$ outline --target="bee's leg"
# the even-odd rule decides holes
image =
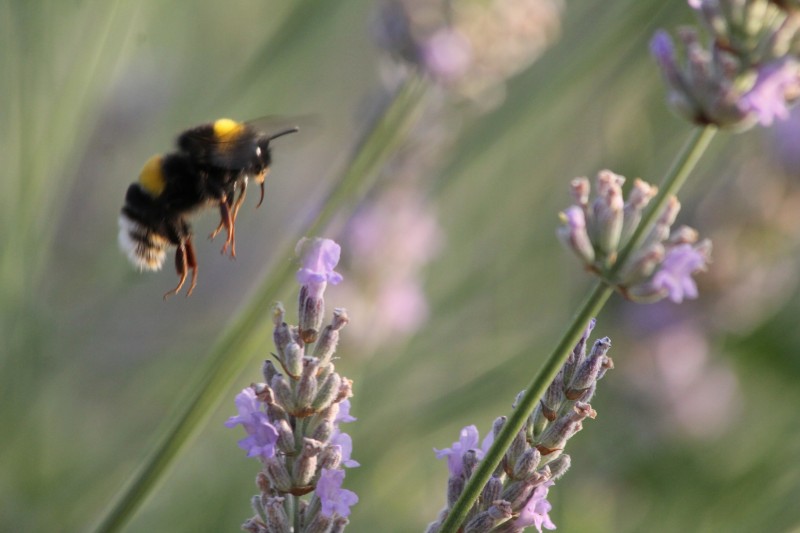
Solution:
[[[232,217],[234,225],[236,221],[239,209],[245,198],[248,181],[246,175],[243,180],[240,182],[241,186],[240,194],[233,205],[232,213]]]
[[[198,265],[197,264],[196,257],[191,237],[186,239],[185,248],[185,253],[186,263],[188,267],[192,271],[191,282],[186,295],[188,297],[193,291],[196,285]]]
[[[228,228],[225,224],[225,217],[222,211],[222,204],[227,203],[230,210],[230,202],[227,201],[226,195],[222,195],[222,197],[220,200],[221,218],[220,222],[217,227],[209,236],[209,240],[213,240],[219,233],[223,228]]]
[[[231,250],[230,254],[231,258],[235,258],[234,235],[234,226],[233,219],[231,215],[231,208],[227,196],[224,196],[220,203],[220,208],[221,222],[227,233],[226,241],[224,242],[221,250],[221,254],[225,254],[230,245]]]
[[[185,282],[187,275],[187,269],[188,263],[186,251],[186,246],[185,242],[180,242],[176,251],[175,262],[176,270],[179,276],[179,283],[174,289],[164,294],[165,301],[169,297],[179,292]],[[194,270],[193,272],[193,284],[194,282]],[[193,249],[192,251],[192,256],[194,256]]]

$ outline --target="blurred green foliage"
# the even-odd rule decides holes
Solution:
[[[0,1],[0,203],[0,531],[78,531],[91,527],[167,425],[211,346],[269,270],[290,260],[272,253],[312,216],[364,128],[379,91],[378,54],[370,38],[371,2],[254,1],[177,3],[172,2]],[[344,334],[337,369],[355,380],[351,431],[360,468],[348,471],[346,485],[361,496],[348,531],[421,531],[444,503],[447,467],[433,458],[432,448],[449,446],[463,425],[477,424],[483,434],[508,407],[555,341],[588,283],[554,238],[555,214],[568,204],[567,180],[608,167],[624,175],[658,181],[690,129],[665,108],[659,76],[646,51],[653,29],[691,21],[684,2],[621,0],[614,2],[567,2],[560,39],[531,67],[508,84],[505,102],[489,114],[468,120],[443,169],[430,178],[446,238],[441,254],[426,272],[432,317],[413,338],[364,355]],[[613,337],[616,369],[605,378],[593,406],[600,412],[570,444],[573,469],[551,492],[553,520],[562,532],[705,531],[797,531],[800,526],[800,430],[794,408],[800,401],[797,285],[789,283],[775,305],[769,306],[744,329],[709,315],[711,357],[731,367],[737,383],[738,412],[726,430],[700,438],[669,424],[669,407],[643,400],[625,368],[634,366],[646,338],[631,324],[632,306],[618,301],[600,316],[596,333]],[[314,115],[319,123],[278,147],[263,209],[244,206],[238,227],[239,257],[232,263],[199,238],[200,284],[192,297],[162,301],[161,294],[174,284],[173,272],[134,273],[116,246],[117,216],[126,189],[150,154],[168,149],[176,133],[189,126],[223,116],[245,119],[268,115]],[[252,365],[130,524],[129,531],[235,531],[248,515],[257,464],[235,446],[241,436],[222,427],[238,390],[259,378],[260,361],[271,351],[266,315],[263,347],[252,354]],[[681,219],[713,237],[725,231],[723,216],[704,226],[707,195],[721,195],[751,159],[765,156],[769,138],[760,132],[718,138],[685,190]],[[782,258],[797,258],[797,235],[787,234],[775,243]],[[798,193],[800,176],[752,175],[743,180],[784,180],[786,192]],[[199,216],[195,224],[198,236],[213,230],[214,216]],[[715,308],[689,304],[678,311],[709,313]],[[349,306],[331,290],[329,305]],[[273,295],[291,302],[295,293]]]

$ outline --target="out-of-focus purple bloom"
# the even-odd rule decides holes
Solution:
[[[460,432],[459,440],[453,443],[452,447],[439,450],[434,448],[436,458],[440,459],[447,457],[449,470],[452,477],[460,476],[463,472],[463,457],[466,452],[471,449],[476,451],[476,456],[479,460],[483,458],[486,452],[493,442],[494,436],[491,431],[484,439],[480,448],[478,447],[479,437],[479,433],[476,426],[471,425],[463,428]]]
[[[464,75],[470,66],[472,54],[469,40],[457,30],[445,28],[439,30],[430,37],[423,47],[423,60],[428,71],[441,80],[445,81],[457,79]]]
[[[352,468],[360,466],[360,463],[351,458],[352,450],[352,439],[348,434],[341,432],[337,427],[332,435],[330,439],[330,443],[335,446],[339,446],[341,453],[341,462],[345,467]]]
[[[297,274],[297,281],[308,288],[308,296],[312,298],[320,298],[328,282],[335,285],[342,281],[342,276],[334,270],[339,261],[341,248],[337,243],[330,239],[313,238],[315,239],[302,239],[298,244],[298,252],[302,252],[302,265]]]
[[[660,268],[653,277],[651,284],[658,290],[666,290],[669,298],[676,303],[682,302],[684,298],[695,299],[698,294],[696,285],[692,277],[693,273],[703,270],[706,266],[707,256],[689,244],[683,244],[673,248],[668,251]]]
[[[345,475],[344,470],[336,470],[322,469],[320,475],[315,491],[316,495],[320,499],[323,515],[331,517],[335,514],[344,517],[350,516],[350,507],[359,501],[358,496],[353,492],[349,490],[341,488]]]
[[[781,60],[771,62],[759,68],[756,81],[752,88],[743,96],[741,104],[744,109],[755,114],[762,125],[767,126],[771,125],[776,118],[784,120],[790,115],[787,105],[787,98],[792,99],[800,97],[800,62],[788,57]]]
[[[519,517],[514,521],[514,526],[522,528],[530,526],[534,526],[541,533],[543,527],[550,530],[556,529],[555,525],[551,520],[548,514],[552,506],[546,499],[549,489],[555,482],[551,480],[535,488],[533,493],[530,498],[521,511]]]
[[[694,9],[700,9],[702,5],[702,0],[688,0],[688,5]]]
[[[236,397],[235,401],[239,414],[231,417],[225,422],[225,426],[231,428],[241,424],[249,435],[238,442],[239,447],[247,451],[247,457],[258,457],[265,459],[275,456],[275,447],[278,436],[277,430],[270,422],[266,414],[259,409],[259,403],[252,388],[245,388]]]
[[[357,420],[356,418],[350,415],[350,411],[351,405],[349,399],[346,399],[338,403],[339,409],[334,421],[335,424],[352,422]]]

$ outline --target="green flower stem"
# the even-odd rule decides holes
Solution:
[[[609,273],[609,277],[613,279],[627,260],[632,252],[638,248],[649,233],[669,198],[678,192],[715,135],[718,130],[713,126],[708,126],[694,129],[690,136],[675,159],[659,187],[659,191],[628,242],[619,254],[615,263]]]
[[[271,270],[246,307],[229,326],[212,349],[205,364],[160,440],[103,516],[95,530],[99,533],[120,530],[154,489],[185,445],[197,433],[257,351],[262,351],[270,333],[271,307],[276,297],[292,280],[296,265],[287,259],[293,256],[295,237],[284,243],[276,257],[287,258]],[[425,82],[413,77],[400,87],[367,130],[345,170],[327,197],[323,207],[314,221],[305,228],[302,234],[314,234],[324,228],[335,215],[357,204],[359,194],[364,194],[375,181],[379,167],[404,139],[415,116],[425,89]]]
[[[526,389],[525,393],[505,423],[488,451],[467,483],[462,493],[442,525],[439,533],[456,533],[513,440],[533,411],[537,403],[568,357],[591,318],[597,316],[614,290],[600,280],[594,286],[574,316],[567,330]],[[628,244],[621,252],[611,274],[616,274],[617,269],[641,242],[660,213],[670,196],[675,195],[716,133],[716,128],[707,127],[694,130],[663,179],[659,192]]]

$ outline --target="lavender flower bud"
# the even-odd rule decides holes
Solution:
[[[269,479],[266,474],[262,471],[257,474],[256,479],[256,485],[262,494],[268,494],[272,490],[271,485]]]
[[[261,520],[264,521],[266,520],[266,513],[264,507],[262,503],[262,495],[254,495],[251,499],[251,507]]]
[[[564,400],[564,393],[563,370],[556,375],[556,376],[547,389],[541,400],[542,414],[550,421],[555,420],[558,410],[563,402]]]
[[[528,447],[528,444],[526,438],[525,430],[520,430],[512,441],[505,455],[505,462],[510,471]]]
[[[281,354],[281,359],[286,372],[294,379],[300,376],[303,367],[304,347],[296,342],[292,341],[285,345],[283,352]]]
[[[289,327],[285,321],[284,323],[285,309],[281,303],[276,303],[273,309],[273,322],[275,326],[273,332],[273,341],[279,354],[283,354],[287,345],[294,340]],[[265,379],[269,382],[269,377]]]
[[[577,370],[565,394],[568,400],[577,400],[583,393],[587,389],[599,379],[600,372],[604,372],[609,368],[613,368],[613,363],[610,358],[605,355],[611,347],[610,338],[606,337],[596,341],[593,347],[591,354]]]
[[[310,434],[311,438],[318,440],[322,442],[327,442],[330,437],[333,433],[334,428],[334,424],[330,421],[325,420],[321,423],[317,425],[314,429],[313,433]]]
[[[294,484],[299,487],[309,486],[317,470],[317,460],[324,447],[323,443],[307,437],[303,439],[303,446],[299,457],[295,460],[293,471]]]
[[[584,210],[577,206],[571,206],[559,214],[561,224],[557,230],[557,235],[564,245],[577,254],[584,264],[591,265],[595,259],[595,253],[587,229]]]
[[[313,400],[317,393],[318,385],[316,376],[319,363],[318,359],[311,357],[304,357],[302,361],[302,374],[298,382],[296,399],[298,411],[295,416],[305,417],[309,415],[309,409]]]
[[[499,499],[503,486],[503,481],[497,476],[492,476],[487,483],[481,493],[480,501],[486,504]]]
[[[268,477],[270,482],[270,485],[274,490],[285,493],[289,493],[292,488],[292,483],[291,478],[282,461],[274,457],[264,460],[264,471]]]
[[[515,508],[521,507],[528,499],[534,487],[530,481],[522,481],[520,480],[507,483],[502,492],[501,499],[509,502]]]
[[[543,434],[537,446],[543,457],[562,450],[566,443],[573,435],[582,429],[581,421],[587,417],[595,418],[596,414],[588,404],[584,404],[576,403],[572,411],[559,418],[548,427]]]
[[[479,513],[471,520],[467,524],[464,529],[464,533],[481,533],[490,531],[495,527],[509,520],[513,513],[511,506],[507,501],[497,500],[486,511]]]
[[[588,322],[587,326],[584,330],[582,336],[576,344],[564,365],[561,372],[562,378],[564,383],[568,383],[572,378],[574,371],[584,360],[586,352],[586,344],[589,336],[595,327],[596,319],[592,318]]]
[[[571,460],[570,456],[566,454],[563,454],[546,465],[550,468],[551,475],[550,479],[556,480],[563,476],[569,468],[571,464]]]
[[[449,508],[456,504],[458,498],[464,490],[464,486],[466,485],[466,481],[463,476],[453,477],[452,475],[447,481],[447,507]]]
[[[342,384],[342,379],[337,373],[333,372],[326,377],[319,387],[316,396],[311,405],[312,409],[316,411],[320,411],[328,408],[334,401],[340,392]]]
[[[300,337],[306,343],[311,343],[315,342],[322,325],[324,314],[324,299],[321,297],[316,297],[310,296],[307,288],[303,287],[300,291],[299,300],[299,319]]]
[[[465,479],[469,479],[472,475],[472,474],[480,459],[474,449],[470,449],[465,451],[462,457],[462,462],[463,474],[462,474]]]
[[[594,227],[594,241],[597,247],[609,261],[613,263],[619,245],[624,217],[624,204],[621,186],[625,178],[605,169],[597,175],[598,196],[592,205],[592,211]]]
[[[262,373],[266,383],[271,383],[275,375],[280,374],[271,360],[268,359],[264,361],[262,368]]]
[[[329,470],[333,470],[339,468],[342,458],[342,451],[340,446],[334,445],[327,445],[320,455],[318,463],[320,469],[324,468]]]
[[[306,533],[329,533],[333,524],[333,518],[325,515],[321,513],[317,513],[308,525],[303,531]]]
[[[536,406],[528,424],[527,424],[530,435],[534,438],[538,438],[549,422],[543,413],[543,409],[541,401],[536,404]]]
[[[281,419],[276,421],[272,421],[278,433],[277,446],[279,450],[286,454],[290,454],[294,452],[295,441],[294,434],[287,419]]]
[[[346,527],[349,523],[349,519],[345,517],[337,515],[334,518],[331,528],[328,533],[342,533]]]
[[[284,501],[283,497],[276,496],[268,499],[265,506],[265,510],[267,515],[267,522],[269,531],[282,532],[288,533],[292,531],[290,524],[283,505]]]
[[[286,379],[282,374],[276,374],[273,378],[271,384],[270,384],[274,394],[277,403],[278,403],[286,410],[290,412],[294,411],[295,407],[295,403],[290,385]]]
[[[335,352],[339,339],[339,332],[349,321],[345,308],[334,308],[332,323],[324,328],[314,348],[313,355],[321,360],[320,366],[323,366],[328,363]]]
[[[241,529],[248,532],[253,533],[270,533],[267,528],[266,525],[256,518],[250,518],[241,525]]]
[[[527,480],[531,478],[538,467],[541,457],[541,453],[535,448],[529,448],[521,455],[514,466],[511,477],[516,480]]]
[[[456,502],[463,491],[466,483],[464,476],[452,476],[448,479],[447,502],[448,508],[451,508]]]
[[[587,177],[579,177],[573,179],[570,183],[570,191],[574,202],[584,210],[588,207],[588,203],[590,191],[590,183]]]
[[[624,219],[621,237],[621,241],[624,242],[628,240],[639,224],[644,209],[649,203],[652,198],[657,194],[658,188],[642,180],[637,178],[634,182],[633,186],[628,196],[628,200],[625,204],[624,211]]]

